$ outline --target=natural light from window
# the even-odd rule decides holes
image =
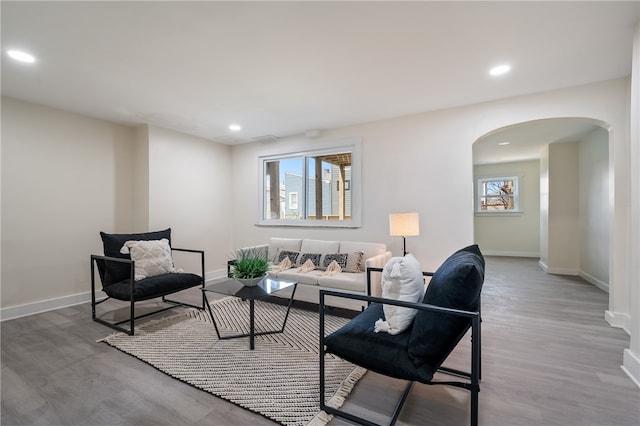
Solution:
[[[261,177],[262,213],[259,224],[264,225],[309,226],[329,226],[352,227],[359,226],[359,214],[353,215],[359,212],[359,195],[356,188],[359,188],[359,167],[355,165],[355,160],[359,161],[359,144],[324,150],[316,150],[261,158],[263,172]]]

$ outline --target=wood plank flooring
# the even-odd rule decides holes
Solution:
[[[620,369],[623,349],[629,347],[629,338],[623,330],[610,328],[603,317],[609,295],[578,278],[549,275],[541,272],[535,259],[487,257],[486,278],[482,296],[483,316],[482,330],[483,370],[480,397],[480,425],[640,425],[640,390]],[[90,320],[90,305],[85,304],[1,323],[1,401],[0,424],[9,425],[271,425],[269,420],[171,378],[142,362],[96,340],[109,334],[111,330]],[[468,392],[447,387],[416,384],[398,423],[404,425],[468,425]],[[405,383],[367,372],[347,401],[344,407],[379,422],[385,422]],[[466,343],[458,348],[448,362],[450,366],[466,367],[468,348]],[[197,291],[184,294],[191,302],[200,297]],[[339,419],[333,419],[332,425],[347,424]]]

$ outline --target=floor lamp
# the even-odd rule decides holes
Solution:
[[[403,256],[407,255],[406,246],[406,236],[419,236],[419,214],[415,211],[410,213],[391,213],[389,216],[390,236],[403,236]]]

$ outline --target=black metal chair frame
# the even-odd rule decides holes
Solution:
[[[364,301],[369,304],[374,303],[393,305],[421,310],[437,312],[458,316],[470,319],[471,339],[471,349],[470,372],[439,366],[437,371],[466,379],[463,381],[438,381],[420,382],[429,385],[447,385],[461,388],[471,391],[471,403],[470,424],[474,426],[478,425],[478,400],[481,363],[480,334],[480,312],[466,311],[446,308],[420,303],[414,303],[363,295],[353,294],[329,290],[320,290],[319,301],[319,317],[320,329],[319,333],[320,383],[320,409],[329,414],[338,416],[359,424],[372,426],[377,424],[371,421],[339,409],[327,406],[325,399],[325,355],[329,353],[325,347],[325,327],[324,323],[325,309],[324,296],[339,297]],[[394,425],[398,418],[412,388],[416,381],[409,381],[403,393],[392,414],[389,425]],[[370,272],[383,270],[380,268],[368,268],[367,273],[368,293],[370,293]],[[424,272],[424,276],[432,276],[434,273]]]
[[[135,305],[136,301],[133,296],[135,283],[135,261],[130,259],[113,257],[98,255],[91,255],[91,295],[92,319],[97,322],[107,326],[113,329],[130,335],[134,335],[135,329],[135,320],[150,316],[180,306],[192,307],[201,310],[205,310],[205,297],[203,293],[202,298],[202,305],[200,306],[174,300],[167,299],[166,296],[185,289],[156,294],[154,297],[144,299],[149,300],[157,297],[161,297],[162,302],[172,304],[170,306],[141,315],[135,316]],[[96,306],[110,299],[110,296],[100,300],[96,301],[95,279],[95,267],[98,260],[106,262],[118,262],[130,265],[130,273],[129,277],[130,287],[129,299],[130,305],[130,315],[127,319],[113,323],[96,316]],[[175,251],[193,253],[199,253],[201,258],[201,275],[202,279],[201,288],[205,287],[205,270],[204,251],[200,250],[185,249],[172,247],[171,250]],[[120,325],[128,322],[130,324],[128,329]]]

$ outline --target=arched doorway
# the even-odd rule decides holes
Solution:
[[[479,138],[473,145],[475,195],[474,238],[489,255],[538,257],[540,266],[549,273],[578,275],[605,291],[609,291],[609,226],[611,214],[610,195],[611,186],[608,153],[609,135],[603,124],[597,120],[578,118],[554,118],[518,123],[492,131]],[[481,181],[492,178],[513,185],[519,201],[514,209],[487,209],[481,203]]]

